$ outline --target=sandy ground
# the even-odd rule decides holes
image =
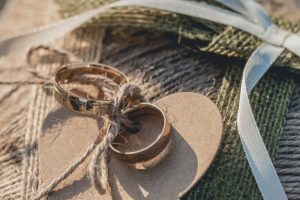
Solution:
[[[16,34],[19,31],[23,31],[49,24],[52,22],[59,20],[59,15],[57,11],[58,7],[55,3],[55,0],[45,0],[41,1],[37,0],[12,0],[15,1],[8,9],[7,13],[0,21],[1,26],[0,27],[0,36],[8,36]],[[2,3],[6,0],[1,0],[0,8],[5,3]],[[22,9],[22,11],[19,10]]]
[[[295,22],[300,22],[300,0],[258,0],[269,12],[276,16],[281,17],[285,19],[288,19]]]

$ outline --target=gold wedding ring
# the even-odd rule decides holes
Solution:
[[[76,77],[89,74],[94,75],[104,76],[118,85],[126,84],[128,81],[127,77],[123,73],[116,69],[102,64],[84,63],[72,64],[65,66],[58,71],[55,76],[54,93],[56,100],[67,109],[89,115],[100,116],[110,114],[112,107],[112,100],[92,99],[84,98],[64,89],[62,85],[73,81],[75,76]],[[163,110],[162,110],[157,106],[153,104],[143,102],[130,107],[121,112],[129,118],[136,118],[140,115],[149,114],[159,115],[159,118],[163,120],[161,132],[158,135],[153,142],[140,149],[132,151],[126,151],[119,148],[113,144],[109,144],[111,149],[119,159],[131,164],[139,163],[148,161],[160,154],[165,148],[169,142],[170,138],[170,131],[171,127]]]
[[[110,79],[119,85],[121,85],[128,82],[127,77],[123,73],[116,69],[112,67],[103,64],[85,63],[81,63],[79,64],[71,64],[65,66],[57,72],[55,77],[54,92],[55,97],[57,101],[68,109],[79,112],[83,114],[93,115],[100,116],[108,114],[110,110],[112,105],[110,100],[103,100],[89,99],[81,97],[64,90],[61,84],[67,83],[75,76],[79,76],[83,74],[87,74],[98,75],[104,76]]]
[[[156,139],[149,145],[139,150],[135,151],[127,151],[121,150],[114,145],[115,144],[110,144],[110,147],[113,152],[118,158],[119,159],[126,162],[130,164],[145,162],[150,160],[161,153],[164,150],[168,143],[170,139],[170,132],[171,126],[167,119],[167,118],[163,110],[162,110],[157,106],[153,104],[149,103],[140,103],[124,111],[123,110],[123,114],[129,117],[129,116],[133,116],[138,117],[138,115],[143,114],[155,114],[155,115],[159,114],[163,120],[163,124],[162,129],[160,133]]]

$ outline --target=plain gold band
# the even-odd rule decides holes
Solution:
[[[136,151],[127,152],[123,152],[115,148],[114,145],[110,144],[110,147],[114,154],[121,160],[131,164],[139,163],[148,161],[150,160],[159,154],[164,150],[168,143],[170,139],[170,134],[171,126],[167,119],[167,118],[163,110],[162,110],[157,106],[153,104],[149,103],[141,103],[137,105],[128,109],[123,112],[124,115],[127,115],[140,109],[146,108],[150,108],[155,110],[157,111],[162,115],[163,119],[163,127],[161,132],[154,142],[152,143],[148,146],[140,150]]]

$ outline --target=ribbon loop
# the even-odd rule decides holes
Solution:
[[[285,30],[278,27],[277,25],[273,24],[270,26],[269,26],[265,33],[263,37],[264,37],[264,41],[269,44],[279,47],[285,46],[284,45],[286,40],[291,34],[291,33]]]

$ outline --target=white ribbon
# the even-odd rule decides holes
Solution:
[[[246,64],[243,74],[240,96],[239,106],[237,120],[238,128],[242,144],[250,166],[256,181],[264,199],[269,200],[283,200],[288,199],[286,195],[270,158],[258,128],[250,105],[248,96],[253,88],[277,58],[284,50],[284,48],[266,44],[262,44],[251,56]]]
[[[264,199],[269,200],[283,200],[288,199],[286,195],[265,146],[253,115],[249,101],[248,95],[257,83],[281,53],[286,49],[291,51],[300,57],[300,36],[281,29],[274,24],[271,19],[260,5],[253,0],[215,0],[234,11],[227,10],[201,2],[174,0],[120,0],[92,10],[87,11],[75,16],[61,21],[50,26],[41,28],[21,35],[0,40],[0,55],[3,55],[25,50],[33,46],[51,41],[73,30],[95,16],[112,8],[131,6],[137,6],[167,11],[176,13],[196,18],[234,27],[256,36],[264,42],[252,55],[247,62],[243,75],[237,123],[240,136],[246,156],[256,181]]]

